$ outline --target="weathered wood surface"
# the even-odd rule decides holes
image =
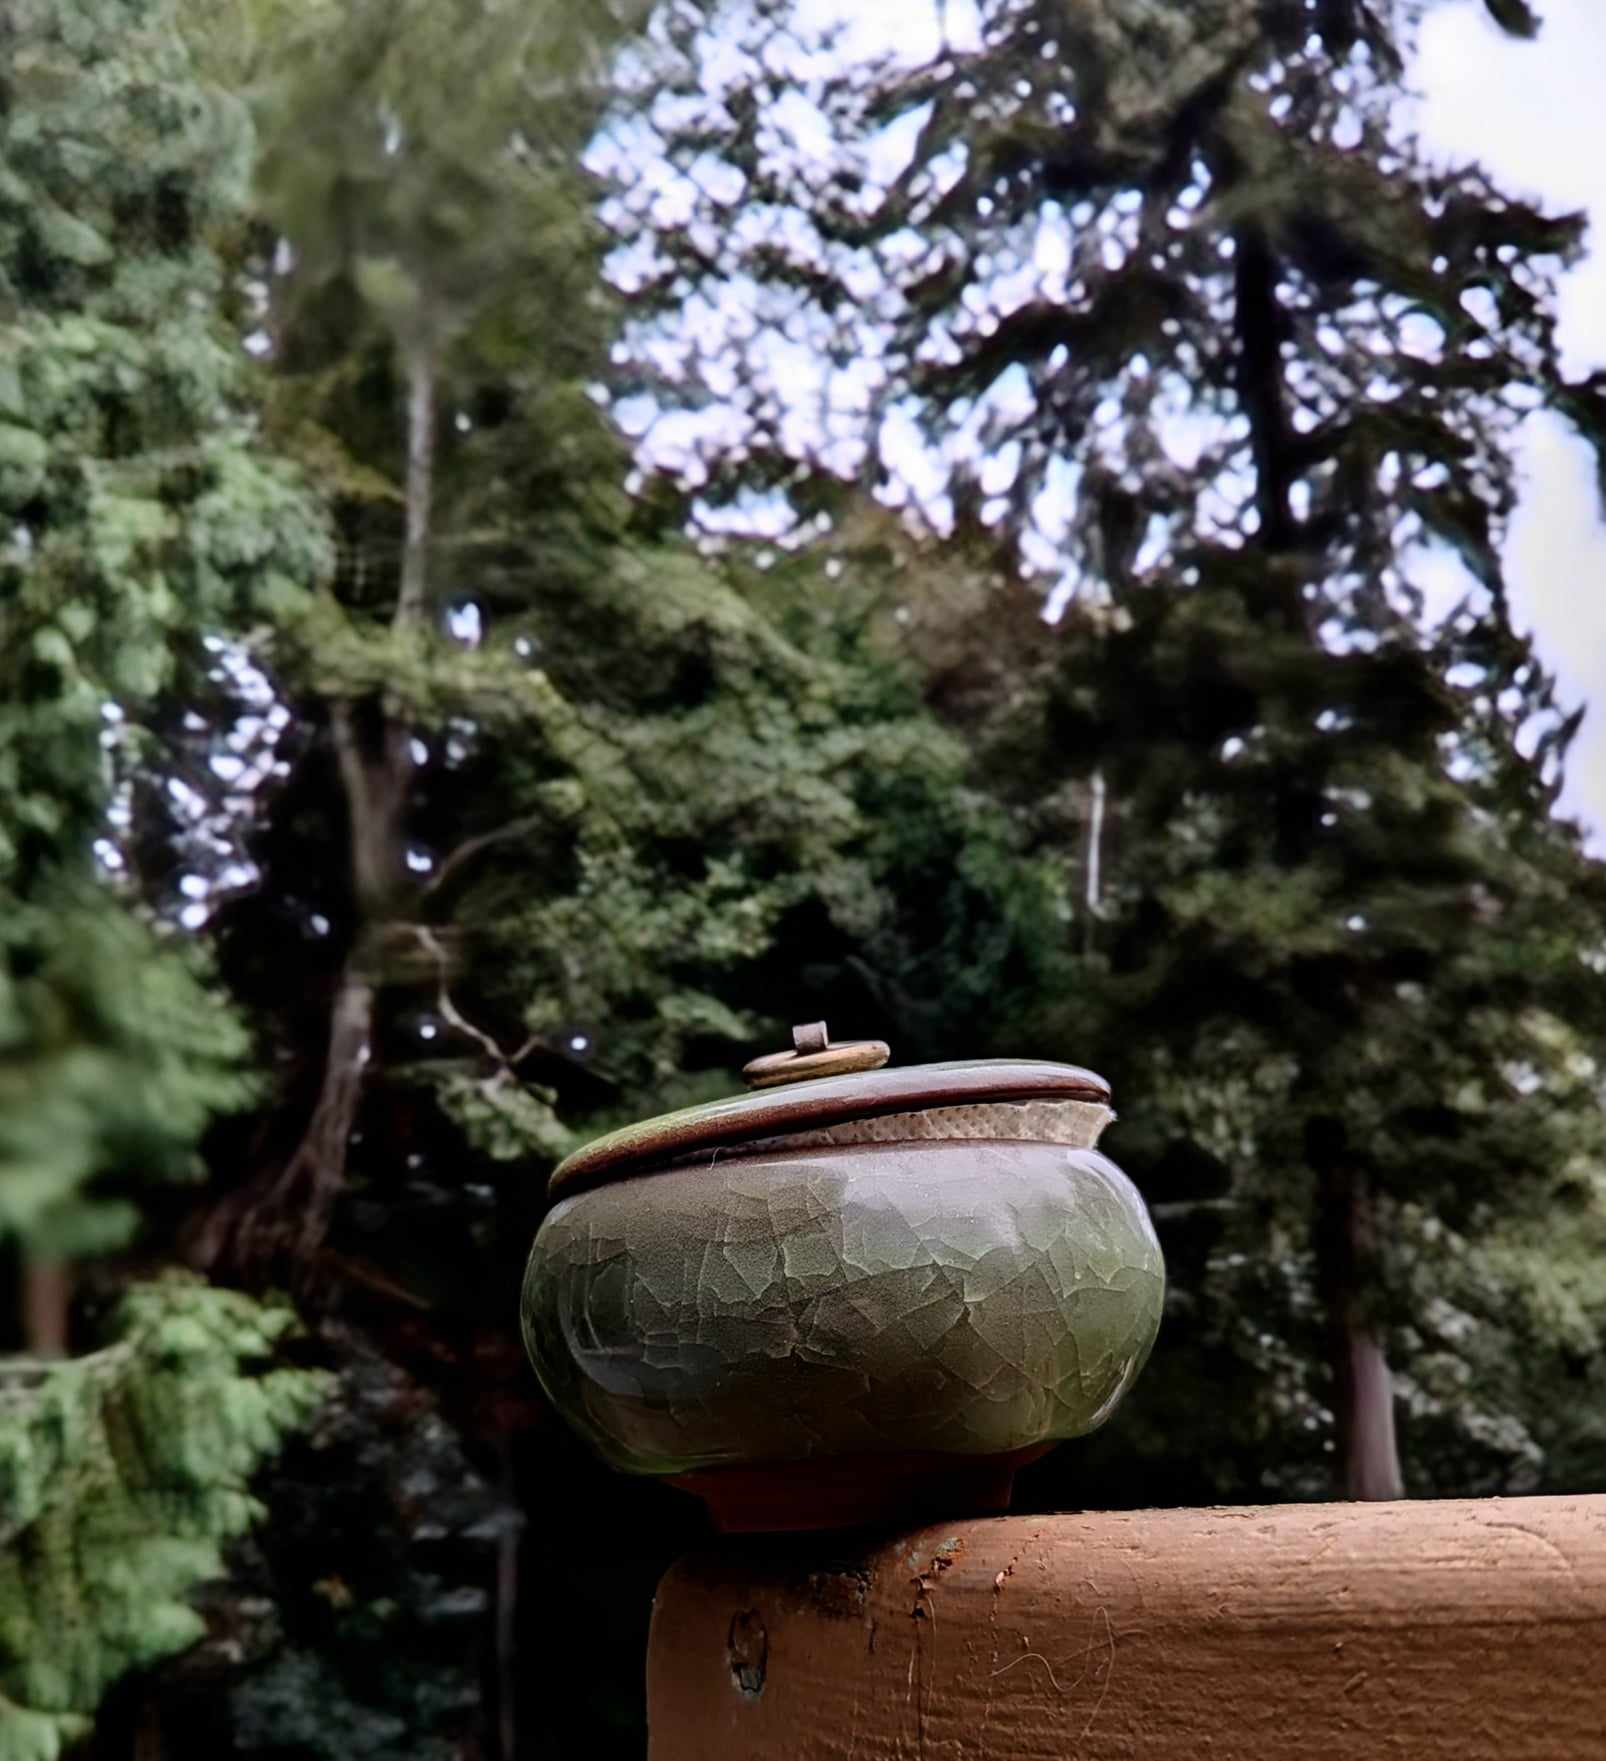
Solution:
[[[1413,1761],[1583,1761],[1606,1756],[1606,1496],[1191,1510],[960,1521],[856,1546],[827,1538],[734,1546],[677,1564],[662,1582],[655,1605],[648,1672],[651,1761],[1054,1761],[1132,1757],[1147,1761],[1371,1761],[1394,1756]]]

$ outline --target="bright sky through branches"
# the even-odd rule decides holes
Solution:
[[[1428,139],[1456,157],[1477,156],[1513,193],[1533,193],[1557,210],[1590,210],[1594,232],[1590,253],[1562,282],[1559,337],[1566,370],[1575,375],[1606,367],[1606,68],[1606,12],[1598,0],[1544,0],[1542,35],[1533,43],[1516,43],[1498,33],[1475,0],[1457,0],[1428,15],[1417,77],[1425,95],[1424,126]],[[1556,418],[1538,414],[1528,420],[1523,490],[1505,553],[1517,622],[1532,629],[1543,660],[1557,674],[1565,698],[1591,706],[1571,755],[1562,807],[1588,824],[1596,853],[1606,853],[1606,529],[1601,522],[1592,467],[1583,444]]]
[[[1004,493],[1015,472],[1007,447],[988,447],[984,404],[944,439],[922,429],[915,410],[892,405],[869,438],[863,420],[882,372],[874,311],[880,276],[870,263],[843,277],[864,310],[856,339],[835,350],[820,332],[762,305],[761,291],[738,273],[716,297],[703,291],[645,357],[677,385],[696,351],[712,402],[679,409],[649,393],[622,401],[615,414],[646,440],[645,456],[694,483],[705,480],[700,456],[741,440],[733,401],[743,349],[776,408],[781,446],[851,476],[863,466],[866,437],[879,451],[891,500],[916,505],[942,528],[955,460],[975,461],[984,494]],[[1558,213],[1582,209],[1606,217],[1606,20],[1601,0],[1546,0],[1538,42],[1514,42],[1492,25],[1480,0],[1440,0],[1426,8],[1414,78],[1422,103],[1411,122],[1432,150],[1460,163],[1477,157],[1504,187]],[[1587,448],[1555,417],[1538,414],[1521,429],[1520,497],[1505,549],[1516,623],[1531,630],[1568,706],[1591,706],[1569,763],[1561,808],[1587,824],[1596,851],[1606,855],[1606,534]],[[794,0],[798,83],[772,105],[771,138],[800,167],[825,167],[843,150],[806,90],[809,77],[886,55],[914,66],[981,47],[975,0]],[[1021,558],[1050,593],[1086,587],[1064,549],[1065,518],[1078,497],[1075,466],[1058,460],[1021,537]],[[636,140],[626,127],[599,142],[599,170],[626,173],[655,211],[655,225],[696,225],[697,198],[660,157],[652,131]],[[1606,248],[1599,248],[1563,279],[1560,339],[1569,373],[1606,366]],[[1460,557],[1441,539],[1422,539],[1401,558],[1433,621],[1477,589]],[[993,277],[993,296],[1015,303],[1006,284],[1062,283],[1070,233],[1059,215],[1044,218],[1029,255]],[[859,147],[858,169],[881,188],[903,171],[924,113],[916,110]],[[1190,475],[1221,417],[1181,402],[1158,430],[1172,464]],[[728,508],[703,505],[706,527],[782,532],[788,520],[780,497],[748,493]],[[743,210],[740,176],[709,157],[694,174],[735,176],[725,212],[735,250],[755,244],[750,232],[781,223]],[[740,79],[742,50],[714,35],[703,44],[712,81]],[[632,265],[629,247],[614,260],[622,285],[653,268],[649,255]],[[1004,372],[987,398],[1031,397]],[[789,214],[789,247],[810,245],[804,220]],[[821,45],[832,26],[840,29],[833,54]],[[1234,486],[1229,474],[1203,497]]]
[[[1478,0],[1445,0],[1426,15],[1416,77],[1423,94],[1423,130],[1430,145],[1457,159],[1477,157],[1513,192],[1535,194],[1554,210],[1590,209],[1606,226],[1606,15],[1599,0],[1544,0],[1544,29],[1535,43],[1517,43],[1496,31]],[[1592,706],[1573,751],[1562,806],[1591,827],[1594,848],[1606,853],[1606,537],[1587,451],[1558,420],[1541,414],[1527,423],[1523,492],[1506,551],[1517,621],[1533,628],[1543,659],[1559,676],[1566,699]],[[937,55],[944,30],[950,49],[977,47],[976,11],[970,0],[874,0],[799,0],[799,18],[814,26],[845,25],[842,50],[855,57],[894,53],[916,64]],[[1606,366],[1606,247],[1598,247],[1563,281],[1561,341],[1570,373]],[[1458,597],[1466,581],[1460,565],[1446,550],[1437,560],[1446,603]],[[793,133],[807,135],[807,106],[799,105]],[[922,464],[912,450],[907,463],[918,488]]]

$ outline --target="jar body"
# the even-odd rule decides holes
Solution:
[[[1162,1255],[1142,1199],[1116,1165],[1094,1150],[1059,1143],[968,1139],[741,1152],[605,1184],[559,1202],[540,1227],[527,1268],[521,1305],[525,1340],[540,1381],[559,1410],[616,1468],[673,1477],[703,1470],[855,1457],[1012,1455],[1092,1431],[1108,1417],[1145,1363],[1159,1325],[1164,1279]]]

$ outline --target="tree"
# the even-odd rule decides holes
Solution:
[[[313,1371],[263,1363],[293,1321],[288,1312],[187,1285],[136,1285],[118,1306],[104,1350],[66,1362],[70,1263],[128,1245],[153,1185],[198,1178],[203,1128],[252,1094],[248,1036],[199,950],[166,931],[128,882],[134,770],[152,759],[162,693],[192,689],[213,664],[207,643],[301,597],[329,560],[320,514],[289,471],[262,455],[217,297],[221,279],[209,232],[241,203],[249,130],[240,106],[197,82],[166,6],[109,0],[91,7],[23,0],[0,25],[0,525],[0,1074],[0,1241],[21,1251],[23,1340],[37,1355],[0,1364],[0,1752],[11,1761],[48,1761],[86,1730],[101,1693],[122,1674],[191,1643],[200,1624],[186,1597],[222,1567],[221,1546],[261,1514],[245,1489],[251,1471],[318,1406],[324,1381]]]
[[[7,1362],[0,1367],[0,1754],[8,1761],[50,1761],[88,1731],[101,1694],[122,1674],[189,1647],[205,1629],[187,1598],[197,1585],[223,1574],[222,1547],[266,1514],[245,1486],[282,1439],[311,1420],[329,1391],[329,1379],[317,1370],[279,1365],[261,1372],[295,1322],[289,1311],[183,1280],[135,1287],[121,1300],[106,1347],[63,1365]]]
[[[280,628],[279,666],[316,690],[325,713],[348,823],[353,924],[329,1011],[322,1079],[301,1137],[284,1166],[267,1168],[233,1217],[220,1216],[201,1252],[212,1258],[231,1243],[246,1260],[287,1246],[297,1256],[320,1245],[340,1182],[375,1038],[375,1003],[400,951],[413,970],[446,957],[427,927],[407,921],[422,889],[409,867],[406,834],[417,731],[474,698],[516,698],[520,670],[463,660],[443,628],[437,521],[440,404],[473,377],[476,329],[527,273],[540,279],[534,306],[576,290],[586,306],[584,228],[570,163],[596,102],[598,58],[618,20],[552,5],[508,11],[464,0],[448,6],[317,8],[266,44],[257,87],[267,144],[258,173],[264,214],[290,260],[268,314],[299,395],[280,406],[287,444],[310,464],[334,469],[330,496],[342,524],[348,564],[310,621]],[[398,390],[404,407],[399,460],[388,412],[349,396],[351,368]],[[339,434],[342,413],[363,425],[355,438]],[[384,557],[376,579],[368,572],[374,548]]]
[[[677,510],[626,496],[627,454],[597,397],[615,315],[600,282],[601,237],[585,207],[590,187],[574,162],[599,99],[555,30],[569,12],[497,14],[467,3],[455,13],[359,9],[293,43],[262,85],[264,255],[280,255],[263,315],[278,380],[269,431],[323,474],[343,544],[334,588],[303,621],[287,620],[274,647],[274,685],[327,733],[277,826],[339,812],[353,841],[346,875],[268,850],[280,833],[271,817],[254,849],[267,886],[217,919],[226,968],[259,1011],[294,1011],[309,987],[274,949],[277,922],[317,920],[340,956],[317,1088],[287,1085],[280,1100],[308,1112],[287,1157],[271,1129],[256,1177],[211,1221],[202,1253],[277,1251],[317,1261],[368,1092],[394,1078],[436,1119],[439,1155],[460,1130],[494,1166],[562,1153],[577,1111],[650,1105],[680,1081],[719,1082],[785,994],[811,985],[787,970],[797,923],[813,923],[814,966],[898,916],[885,825],[891,795],[935,805],[964,765],[878,658],[852,655],[851,616],[794,606],[814,566],[695,547],[677,529]],[[473,66],[498,71],[467,118],[441,68]],[[993,838],[980,816],[947,809],[953,837]],[[306,1018],[285,1014],[280,1039],[292,1056]]]
[[[1143,1097],[1147,1144],[1123,1149],[1157,1188],[1208,1201],[1216,1240],[1202,1297],[1233,1309],[1235,1269],[1282,1287],[1276,1323],[1239,1322],[1270,1383],[1275,1352],[1321,1316],[1328,1383],[1282,1400],[1286,1423],[1335,1426],[1338,1487],[1349,1496],[1396,1496],[1401,1486],[1386,1338],[1413,1290],[1418,1351],[1457,1353],[1424,1316],[1461,1276],[1448,1244],[1557,1207],[1600,1158],[1595,1087],[1568,1079],[1557,1045],[1599,1042],[1600,874],[1550,812],[1573,718],[1510,621],[1498,559],[1518,422],[1539,404],[1566,412],[1595,443],[1606,433],[1599,386],[1568,382],[1556,362],[1548,279],[1582,230],[1499,193],[1476,168],[1436,168],[1400,128],[1404,14],[1349,4],[1176,6],[1125,0],[1077,9],[1027,2],[979,7],[977,35],[926,66],[841,67],[802,45],[785,6],[668,9],[630,153],[664,152],[670,196],[624,191],[614,205],[622,277],[669,316],[637,332],[639,420],[685,402],[675,380],[720,388],[736,415],[734,450],[711,438],[688,468],[707,501],[792,482],[800,464],[860,460],[887,499],[908,500],[909,457],[923,457],[929,521],[1044,574],[1068,611],[1038,698],[1004,739],[1015,800],[1051,844],[1073,793],[1082,968],[1074,1011],[1041,1015],[1046,1042],[1085,1050],[1103,1031],[1125,1093]],[[782,335],[835,361],[839,404],[802,425],[767,364]],[[758,324],[706,338],[728,289],[749,287]],[[838,143],[803,165],[787,131],[806,126]],[[1529,31],[1528,9],[1500,6],[1500,23]],[[870,168],[902,152],[903,169],[878,183]]]
[[[122,1244],[136,1223],[129,1187],[199,1172],[194,1146],[207,1119],[247,1094],[244,1029],[207,981],[204,960],[159,931],[125,886],[128,775],[150,744],[146,718],[158,697],[205,673],[207,632],[242,627],[302,596],[328,561],[320,515],[286,471],[261,454],[241,392],[242,376],[214,306],[221,279],[209,232],[243,201],[249,130],[239,105],[196,82],[167,6],[105,0],[93,7],[23,0],[0,25],[7,52],[0,99],[0,481],[0,913],[0,1236],[19,1243],[30,1274],[24,1322],[36,1348],[65,1347],[64,1259]]]

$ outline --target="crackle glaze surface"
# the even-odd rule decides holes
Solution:
[[[1159,1324],[1164,1278],[1161,1250],[1138,1192],[1114,1164],[1094,1150],[1061,1143],[972,1140],[779,1148],[615,1181],[559,1202],[537,1233],[521,1303],[525,1340],[541,1381],[557,1407],[618,1468],[668,1475],[724,1465],[910,1450],[989,1456],[1089,1432],[1107,1418],[1146,1360]]]

